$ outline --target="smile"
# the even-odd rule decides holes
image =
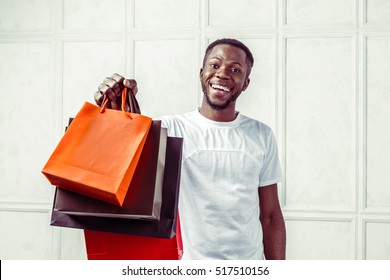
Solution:
[[[214,89],[223,90],[225,92],[230,92],[231,90],[231,88],[224,86],[216,84],[211,84],[211,87]]]

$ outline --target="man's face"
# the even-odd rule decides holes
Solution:
[[[234,106],[234,103],[242,91],[246,89],[249,84],[249,79],[247,76],[248,66],[246,60],[246,55],[244,51],[236,47],[228,45],[216,45],[212,50],[206,59],[204,67],[200,71],[200,76],[203,92],[207,102],[213,110],[224,110],[230,106]]]

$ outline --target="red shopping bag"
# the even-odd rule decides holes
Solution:
[[[101,107],[86,102],[72,122],[51,156],[42,171],[52,185],[121,206],[124,200],[140,156],[149,130],[152,122],[151,118],[135,113],[125,112],[122,105],[122,111],[105,109],[107,102]],[[122,94],[122,104],[125,105],[127,92],[125,87]]]
[[[178,247],[176,235],[170,239],[147,237],[124,234],[113,233],[97,231],[86,230],[84,231],[86,246],[88,260],[176,260],[180,259],[180,251]]]

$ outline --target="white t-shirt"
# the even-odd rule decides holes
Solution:
[[[258,187],[270,185],[281,181],[282,175],[279,161],[276,141],[270,128],[264,124],[240,114],[231,122],[216,122],[203,117],[198,110],[181,115],[161,117],[162,125],[167,128],[169,136],[183,137],[183,152],[179,208],[183,246],[183,259],[263,259],[262,227],[259,218],[259,208]]]

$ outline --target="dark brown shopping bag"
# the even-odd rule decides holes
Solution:
[[[177,212],[179,195],[181,162],[183,138],[171,137],[167,137],[167,149],[164,174],[161,211],[159,220],[151,221],[116,218],[84,216],[76,215],[68,215],[55,210],[55,204],[53,207],[51,221],[51,225],[65,227],[116,233],[122,233],[141,236],[164,238],[170,239],[175,235],[176,231]],[[57,188],[54,203],[57,199],[59,188]]]
[[[53,185],[117,205],[122,205],[141,153],[152,122],[151,118],[139,114],[113,110],[105,108],[107,101],[101,108],[86,102],[74,119],[44,167],[42,172]],[[123,104],[126,99],[126,87],[122,94]]]
[[[67,214],[84,216],[105,217],[112,217],[132,219],[159,220],[162,201],[162,192],[167,140],[167,130],[161,127],[161,121],[157,120],[152,122],[152,125],[150,129],[128,191],[122,206],[118,206],[73,192],[58,188],[56,194],[56,198],[54,202],[54,210],[60,212]]]

